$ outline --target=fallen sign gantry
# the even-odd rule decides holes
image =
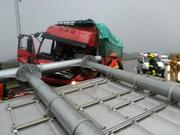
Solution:
[[[52,114],[57,118],[58,122],[62,124],[62,125],[65,129],[70,135],[102,135],[104,134],[99,128],[95,127],[91,121],[82,115],[78,112],[72,107],[62,98],[60,97],[55,93],[53,91],[50,87],[41,80],[40,79],[40,72],[39,68],[33,65],[31,65],[31,67],[28,65],[23,65],[17,72],[17,79],[24,81],[27,81],[33,87],[37,94],[37,95],[43,102]]]
[[[16,76],[17,79],[23,81],[27,81],[34,89],[37,94],[37,96],[41,99],[48,109],[63,127],[69,135],[101,135],[105,134],[88,119],[84,116],[78,112],[66,102],[63,98],[59,97],[56,93],[54,93],[52,89],[40,79],[41,77],[41,73],[42,69],[47,71],[56,69],[57,68],[62,68],[72,65],[72,60],[69,64],[66,60],[66,62],[53,63],[53,67],[49,64],[46,65],[46,67],[40,69],[40,68],[34,65],[24,65],[20,67],[17,71]],[[17,133],[19,128],[18,127],[20,126],[15,126],[14,129],[13,133]],[[74,63],[74,64],[78,64],[83,60],[81,59],[75,62]],[[68,64],[66,65],[63,64],[67,62]],[[99,58],[100,60],[100,57],[96,57]],[[4,132],[1,133],[5,134]]]
[[[41,72],[50,72],[54,70],[60,69],[64,69],[68,67],[72,67],[77,65],[81,65],[81,64],[83,60],[84,59],[74,59],[76,60],[71,60],[56,62],[49,63],[47,64],[43,64],[37,65]],[[16,73],[19,68],[14,68],[10,69],[0,70],[0,78],[2,78],[15,77],[16,75]],[[101,60],[101,56],[95,56],[95,58],[98,62],[99,61]]]
[[[134,85],[134,86],[138,86],[149,90],[152,92],[168,97],[169,100],[173,100],[180,101],[180,88],[179,86],[175,84],[171,84],[158,80],[153,79],[143,76],[139,75],[124,71],[116,69],[112,69],[111,67],[105,66],[101,64],[95,63],[93,59],[94,58],[86,57],[83,62],[83,66],[87,67],[92,68],[103,74],[115,79],[124,81]]]
[[[135,132],[138,133],[142,130],[141,134],[160,134],[159,130],[155,131],[152,124],[152,130],[145,129],[136,123],[137,120],[143,119],[154,112],[158,111],[172,103],[170,100],[166,101],[161,104],[156,104],[155,98],[150,102],[145,100],[146,96],[151,98],[152,93],[148,93],[147,90],[153,91],[155,88],[154,84],[149,83],[148,86],[141,84],[141,80],[134,75],[123,71],[117,70],[95,63],[94,59],[90,57],[86,57],[81,65],[86,67],[93,68],[113,78],[119,79],[134,85],[137,84],[146,88],[146,91],[141,94],[137,94],[135,88],[129,88],[122,84],[111,83],[107,80],[103,81],[98,81],[98,79],[94,79],[94,82],[89,80],[84,83],[80,86],[76,85],[67,87],[65,86],[56,90],[57,93],[55,93],[45,84],[39,79],[40,75],[40,70],[36,67],[32,65],[26,65],[20,68],[17,73],[17,78],[24,81],[27,81],[31,84],[35,91],[36,96],[41,100],[37,102],[33,101],[25,103],[20,103],[22,101],[22,97],[19,102],[15,99],[14,98],[15,103],[20,102],[19,105],[11,103],[14,101],[6,101],[0,105],[0,113],[5,115],[1,116],[3,124],[5,121],[5,126],[0,127],[0,134],[10,134],[5,132],[14,129],[12,133],[18,133],[18,130],[21,130],[21,135],[33,134],[33,132],[39,134],[43,132],[37,130],[41,128],[36,127],[32,132],[27,133],[26,129],[30,126],[30,131],[36,125],[40,123],[47,122],[51,125],[48,129],[56,129],[55,131],[49,132],[44,133],[50,135],[61,134],[60,131],[57,131],[59,126],[60,130],[65,129],[66,133],[62,133],[63,135],[80,134],[90,135],[93,134],[105,134],[120,135],[124,133],[118,131],[130,124],[135,123],[134,127],[139,130]],[[13,115],[24,114],[24,112],[17,111],[13,112],[14,109],[24,107],[32,103],[39,104],[39,102],[46,107],[41,107],[46,109],[51,115],[46,114],[45,117],[38,120],[37,119],[30,122],[26,121],[24,125],[22,118],[18,121],[21,121],[16,125]],[[176,126],[172,125],[173,129],[169,129],[169,132],[163,134],[173,133],[178,135],[179,131],[178,124],[179,117],[177,116]],[[10,122],[9,118],[4,117],[9,114],[11,114],[12,128],[11,126],[8,130],[6,126]],[[134,104],[139,101],[147,102],[144,107],[145,108],[139,106]],[[87,115],[80,114],[84,108]],[[128,110],[123,108],[123,107],[127,105],[132,105],[128,106]],[[31,113],[32,109],[29,108],[27,113]],[[176,90],[180,87],[176,86],[173,86]],[[179,114],[180,110],[176,113],[172,108],[175,114]],[[123,99],[123,95],[129,95]],[[75,109],[79,110],[81,112],[79,114]],[[128,135],[133,132],[132,128]],[[51,122],[50,119],[58,122]],[[134,98],[134,100],[130,100],[130,97]],[[156,94],[160,94],[164,92],[160,92]],[[61,96],[57,96],[58,92]],[[177,99],[172,96],[172,99]],[[166,83],[159,83],[161,85]],[[3,114],[7,111],[9,113]],[[90,118],[93,122],[93,123],[89,120]],[[138,97],[134,95],[140,95]],[[74,100],[74,103],[70,101]],[[117,109],[120,112],[116,112]],[[81,102],[86,99],[83,103]],[[159,101],[163,98],[161,97]],[[121,91],[124,89],[124,92]],[[6,108],[4,111],[4,107]]]

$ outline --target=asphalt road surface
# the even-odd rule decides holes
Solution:
[[[125,71],[132,72],[133,73],[137,73],[136,66],[137,68],[137,61],[135,60],[127,60],[129,61],[124,61],[123,66]]]

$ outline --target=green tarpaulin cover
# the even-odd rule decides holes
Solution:
[[[106,39],[113,44],[120,47],[123,47],[123,43],[122,42],[116,35],[112,34],[108,27],[105,25],[101,23],[96,23],[96,26],[100,34],[99,37],[99,39]]]
[[[105,25],[101,23],[96,23],[96,28],[98,29],[99,33],[99,42],[100,50],[103,54],[104,57],[108,57],[112,52],[116,53],[117,56],[121,58],[123,57],[123,42],[116,36],[110,32],[109,28]]]

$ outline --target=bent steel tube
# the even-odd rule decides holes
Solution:
[[[84,58],[80,59],[68,60],[64,61],[56,62],[45,64],[41,64],[37,66],[41,69],[40,70],[44,72],[45,71],[51,71],[55,70],[62,69],[70,67],[75,66],[75,65],[80,66],[80,65],[82,62]],[[100,61],[102,59],[101,56],[95,56],[96,61]]]
[[[15,77],[16,73],[18,69],[19,68],[11,68],[13,69],[8,69],[0,70],[0,78],[4,78]]]
[[[159,80],[152,79],[147,77],[138,75],[133,73],[128,72],[117,69],[114,69],[110,67],[100,64],[93,62],[91,62],[85,61],[84,64],[85,65],[90,68],[92,68],[103,74],[113,78],[127,82],[131,84],[136,85],[158,94],[168,97],[169,100],[174,99],[172,100],[180,101],[180,87],[174,84],[166,83]]]
[[[57,119],[62,125],[70,135],[104,135],[103,131],[99,128],[94,125],[91,121],[81,114],[67,103],[64,99],[54,92],[53,91],[52,89],[41,80],[39,79],[40,75],[40,69],[34,65],[23,65],[17,72],[17,78],[21,80],[24,79],[24,81],[27,81],[33,87],[37,94],[39,98],[40,98],[50,111]]]
[[[55,70],[62,69],[76,65],[79,66],[83,60],[83,57],[82,59],[68,60],[66,61],[54,62],[46,64],[42,64],[38,65],[36,65],[40,68],[41,72],[51,71]],[[16,71],[17,73],[18,68],[14,68],[10,69],[0,70],[0,78],[2,78],[15,77],[16,75]],[[101,60],[101,56],[95,56],[96,60],[99,61]]]

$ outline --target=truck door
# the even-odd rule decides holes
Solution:
[[[17,61],[21,63],[33,63],[36,58],[36,54],[34,44],[33,37],[29,35],[20,35],[18,39],[18,48],[17,57]]]

